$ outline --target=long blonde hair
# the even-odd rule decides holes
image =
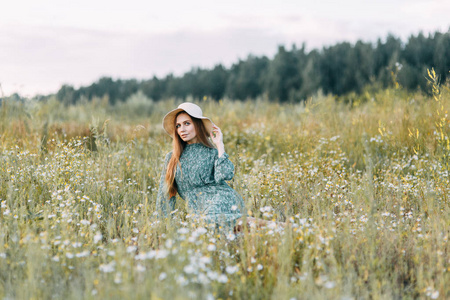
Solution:
[[[165,183],[167,188],[167,192],[170,197],[177,195],[177,186],[175,180],[175,176],[177,165],[180,165],[180,171],[181,167],[179,160],[182,153],[187,143],[183,141],[180,137],[177,132],[176,124],[176,120],[179,115],[187,112],[181,111],[176,116],[174,120],[175,124],[172,134],[173,139],[172,141],[173,149],[171,158],[168,164],[165,179]],[[192,120],[195,129],[198,142],[210,148],[214,148],[213,144],[209,141],[209,134],[206,130],[204,125],[201,119],[196,118],[189,115]]]

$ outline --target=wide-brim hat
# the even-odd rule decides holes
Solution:
[[[167,133],[168,133],[171,137],[174,131],[176,115],[180,112],[184,111],[185,112],[192,117],[199,119],[201,119],[203,123],[208,134],[212,133],[213,126],[213,122],[208,118],[203,116],[203,112],[199,106],[193,103],[186,102],[181,104],[175,109],[169,112],[164,116],[163,121],[163,127]]]

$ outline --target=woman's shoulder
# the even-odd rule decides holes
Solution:
[[[172,155],[173,151],[171,151],[167,153],[166,152],[165,159],[166,162],[169,161]]]

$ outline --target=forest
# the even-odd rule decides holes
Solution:
[[[65,104],[73,104],[84,98],[89,100],[95,97],[107,97],[110,104],[127,100],[130,96],[140,91],[147,97],[155,101],[168,98],[185,99],[202,99],[206,97],[216,100],[226,98],[238,100],[253,99],[263,96],[272,101],[298,103],[304,101],[319,91],[325,94],[344,95],[351,93],[360,94],[369,88],[385,88],[399,85],[410,91],[421,90],[429,94],[427,89],[426,70],[433,68],[440,77],[440,81],[444,83],[450,75],[450,33],[435,32],[426,36],[422,33],[410,36],[406,42],[390,34],[384,40],[380,39],[375,43],[358,41],[354,44],[343,42],[330,46],[307,51],[305,43],[299,48],[293,44],[290,50],[281,44],[273,58],[250,55],[244,60],[240,60],[228,68],[220,63],[210,69],[194,68],[180,77],[170,74],[163,78],[154,77],[145,80],[129,79],[115,79],[108,77],[103,77],[89,86],[81,87],[77,89],[70,85],[63,85],[56,94],[57,98]]]

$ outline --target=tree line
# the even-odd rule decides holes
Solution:
[[[427,90],[427,82],[425,76],[427,68],[434,68],[441,77],[442,83],[450,77],[450,31],[446,33],[435,32],[426,36],[422,33],[411,35],[405,43],[390,33],[384,41],[380,39],[375,43],[358,41],[354,44],[343,42],[335,45],[307,51],[304,43],[300,49],[293,45],[290,50],[283,46],[279,46],[276,55],[271,59],[265,56],[260,57],[251,55],[227,68],[220,64],[210,69],[195,68],[181,76],[174,76],[170,74],[163,78],[154,77],[146,80],[115,80],[105,76],[89,86],[76,89],[69,85],[63,85],[57,93],[57,98],[68,104],[75,104],[81,97],[90,98],[107,96],[111,104],[125,100],[133,94],[139,91],[155,101],[171,97],[183,99],[189,97],[198,98],[208,97],[218,100],[225,97],[242,100],[266,95],[271,100],[283,102],[289,101],[296,102],[304,100],[321,89],[326,94],[343,95],[350,92],[360,93],[365,87],[373,85],[384,88],[397,83],[410,90]]]

